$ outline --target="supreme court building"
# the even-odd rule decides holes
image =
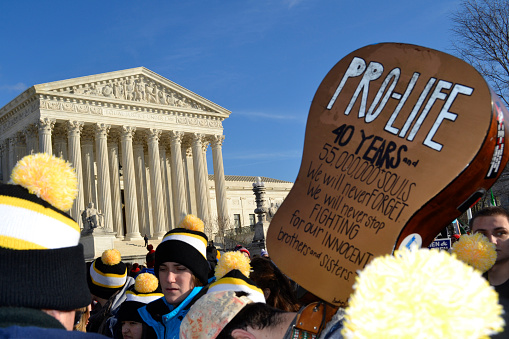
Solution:
[[[53,82],[32,86],[0,109],[0,181],[6,183],[16,162],[25,155],[37,152],[52,153],[69,161],[76,168],[79,184],[79,194],[70,213],[82,226],[81,213],[92,202],[103,215],[104,230],[123,240],[139,239],[145,234],[158,240],[188,213],[193,213],[207,222],[232,219],[228,207],[241,199],[228,197],[223,165],[222,144],[224,139],[222,121],[230,116],[230,111],[143,67]],[[281,181],[275,198],[282,200],[291,188],[291,183]],[[209,148],[212,152],[213,174],[209,178],[206,157]]]

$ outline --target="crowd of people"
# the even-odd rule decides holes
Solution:
[[[219,251],[205,234],[203,221],[189,214],[164,236],[156,249],[145,240],[147,251],[145,263],[126,264],[118,250],[109,249],[90,263],[85,263],[79,225],[66,213],[71,207],[77,191],[77,183],[71,166],[61,159],[45,154],[35,154],[23,158],[15,167],[9,184],[0,185],[0,211],[3,221],[0,225],[0,262],[2,289],[0,293],[0,338],[72,338],[76,337],[145,338],[344,338],[354,338],[359,327],[355,319],[355,310],[343,309],[323,301],[307,292],[280,271],[264,248],[259,255],[252,255],[246,247],[239,245],[230,251]],[[501,306],[489,304],[496,314],[480,326],[480,335],[495,335],[502,330],[509,306],[509,213],[499,206],[480,210],[470,221],[471,232],[484,234],[496,247],[497,259],[492,268],[481,277],[479,272],[472,270],[466,273],[487,281],[497,291]],[[498,306],[506,308],[504,320],[500,317],[503,313]],[[355,286],[360,286],[363,278],[361,273]],[[361,297],[353,297],[356,305]],[[411,256],[402,252],[401,257]]]

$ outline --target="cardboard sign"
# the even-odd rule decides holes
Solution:
[[[363,269],[374,257],[390,253],[401,246],[428,246],[443,227],[459,216],[487,190],[501,173],[508,159],[508,151],[505,147],[507,110],[474,68],[456,57],[437,51],[413,45],[387,43],[364,47],[350,54],[338,62],[321,83],[312,102],[307,123],[302,163],[294,186],[272,220],[268,231],[267,244],[271,257],[282,271],[315,295],[336,305],[343,305],[347,302],[358,271]]]

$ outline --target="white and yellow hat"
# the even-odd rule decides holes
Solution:
[[[74,170],[68,162],[45,153],[41,153],[23,157],[14,167],[9,184],[0,185],[0,259],[0,284],[5,287],[0,294],[0,305],[44,309],[69,310],[87,306],[90,302],[90,295],[87,288],[83,247],[79,242],[80,236],[80,226],[66,213],[72,206],[77,194],[78,181]]]

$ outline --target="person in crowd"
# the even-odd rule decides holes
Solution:
[[[87,332],[94,332],[104,334],[110,337],[113,335],[113,328],[116,322],[115,316],[120,306],[126,299],[126,290],[134,283],[134,279],[127,275],[127,269],[126,265],[122,260],[120,252],[115,249],[104,250],[101,256],[93,261],[87,271],[87,282],[94,301],[97,301],[96,308],[94,308],[87,327]]]
[[[85,265],[83,246],[79,243],[80,235],[80,226],[67,213],[71,208],[77,195],[78,183],[74,169],[64,160],[45,153],[39,153],[24,157],[14,166],[9,184],[0,184],[0,215],[2,219],[0,226],[0,284],[2,288],[0,294],[0,338],[79,338],[83,337],[100,338],[104,336],[76,331],[72,331],[75,323],[76,310],[86,307],[91,303],[91,297],[86,282]]]
[[[254,281],[249,278],[252,270],[250,263],[250,259],[238,251],[233,251],[224,253],[219,260],[215,270],[215,281],[210,284],[207,288],[207,293],[229,290],[246,293],[248,298],[255,302],[266,303],[263,291],[256,285]]]
[[[290,281],[276,266],[270,259],[261,257],[257,258],[254,258],[251,262],[252,271],[250,277],[261,290],[262,288],[267,304],[273,307],[284,311],[293,312],[297,312],[302,306],[297,299],[293,291]]]
[[[261,257],[268,258],[269,258],[269,255],[267,250],[266,249],[262,249],[261,252]]]
[[[155,273],[159,280],[164,297],[152,302],[138,310],[143,320],[156,331],[157,337],[169,339],[178,338],[181,321],[195,300],[203,293],[203,286],[207,285],[210,267],[206,257],[207,237],[204,232],[204,222],[193,215],[187,215],[179,225],[165,234],[161,243],[157,246],[155,256]]]
[[[145,242],[144,246],[147,247],[148,247],[148,242],[149,238],[148,238],[147,234],[145,234],[143,240],[144,238],[144,244]]]
[[[509,297],[509,213],[502,207],[495,206],[485,208],[477,212],[470,221],[470,227],[473,233],[480,233],[486,236],[490,242],[496,245],[497,257],[495,263],[488,272],[487,276],[490,284],[494,286],[497,291],[505,297]]]
[[[186,339],[245,338],[290,338],[292,328],[295,323],[297,312],[285,312],[274,308],[264,303],[255,303],[242,292],[238,292],[231,290],[220,291],[208,293],[200,298],[193,306],[182,322],[180,330],[180,338]]]
[[[139,274],[141,269],[139,264],[137,263],[133,263],[133,264],[130,271],[129,270],[129,275],[134,278]]]
[[[153,269],[155,264],[155,251],[152,244],[149,244],[147,247],[148,254],[147,252],[146,257],[146,267],[149,269]]]
[[[246,257],[251,258],[251,256],[249,250],[244,247],[239,247],[241,248],[237,248],[236,251],[238,251],[244,254]]]
[[[76,310],[75,317],[75,323],[73,329],[73,330],[77,331],[86,332],[86,325],[88,324],[88,320],[90,316],[91,306],[92,305],[88,305],[87,307],[80,308]]]
[[[480,233],[486,236],[491,243],[495,244],[497,256],[495,263],[488,272],[485,273],[485,277],[498,293],[500,302],[503,306],[505,311],[504,318],[509,325],[509,212],[503,208],[498,206],[492,206],[480,210],[474,214],[469,223],[472,233]],[[498,335],[502,338],[502,333]]]
[[[209,280],[214,274],[214,270],[217,264],[218,260],[219,253],[216,247],[215,246],[213,241],[210,241],[206,249],[207,257],[207,261],[208,259],[211,269],[209,275]]]
[[[126,293],[126,300],[122,304],[116,315],[117,321],[114,333],[114,338],[125,339],[149,339],[157,337],[155,331],[145,323],[138,312],[139,308],[164,296],[159,286],[158,279],[152,273],[141,273],[136,277],[135,284],[130,287]]]

